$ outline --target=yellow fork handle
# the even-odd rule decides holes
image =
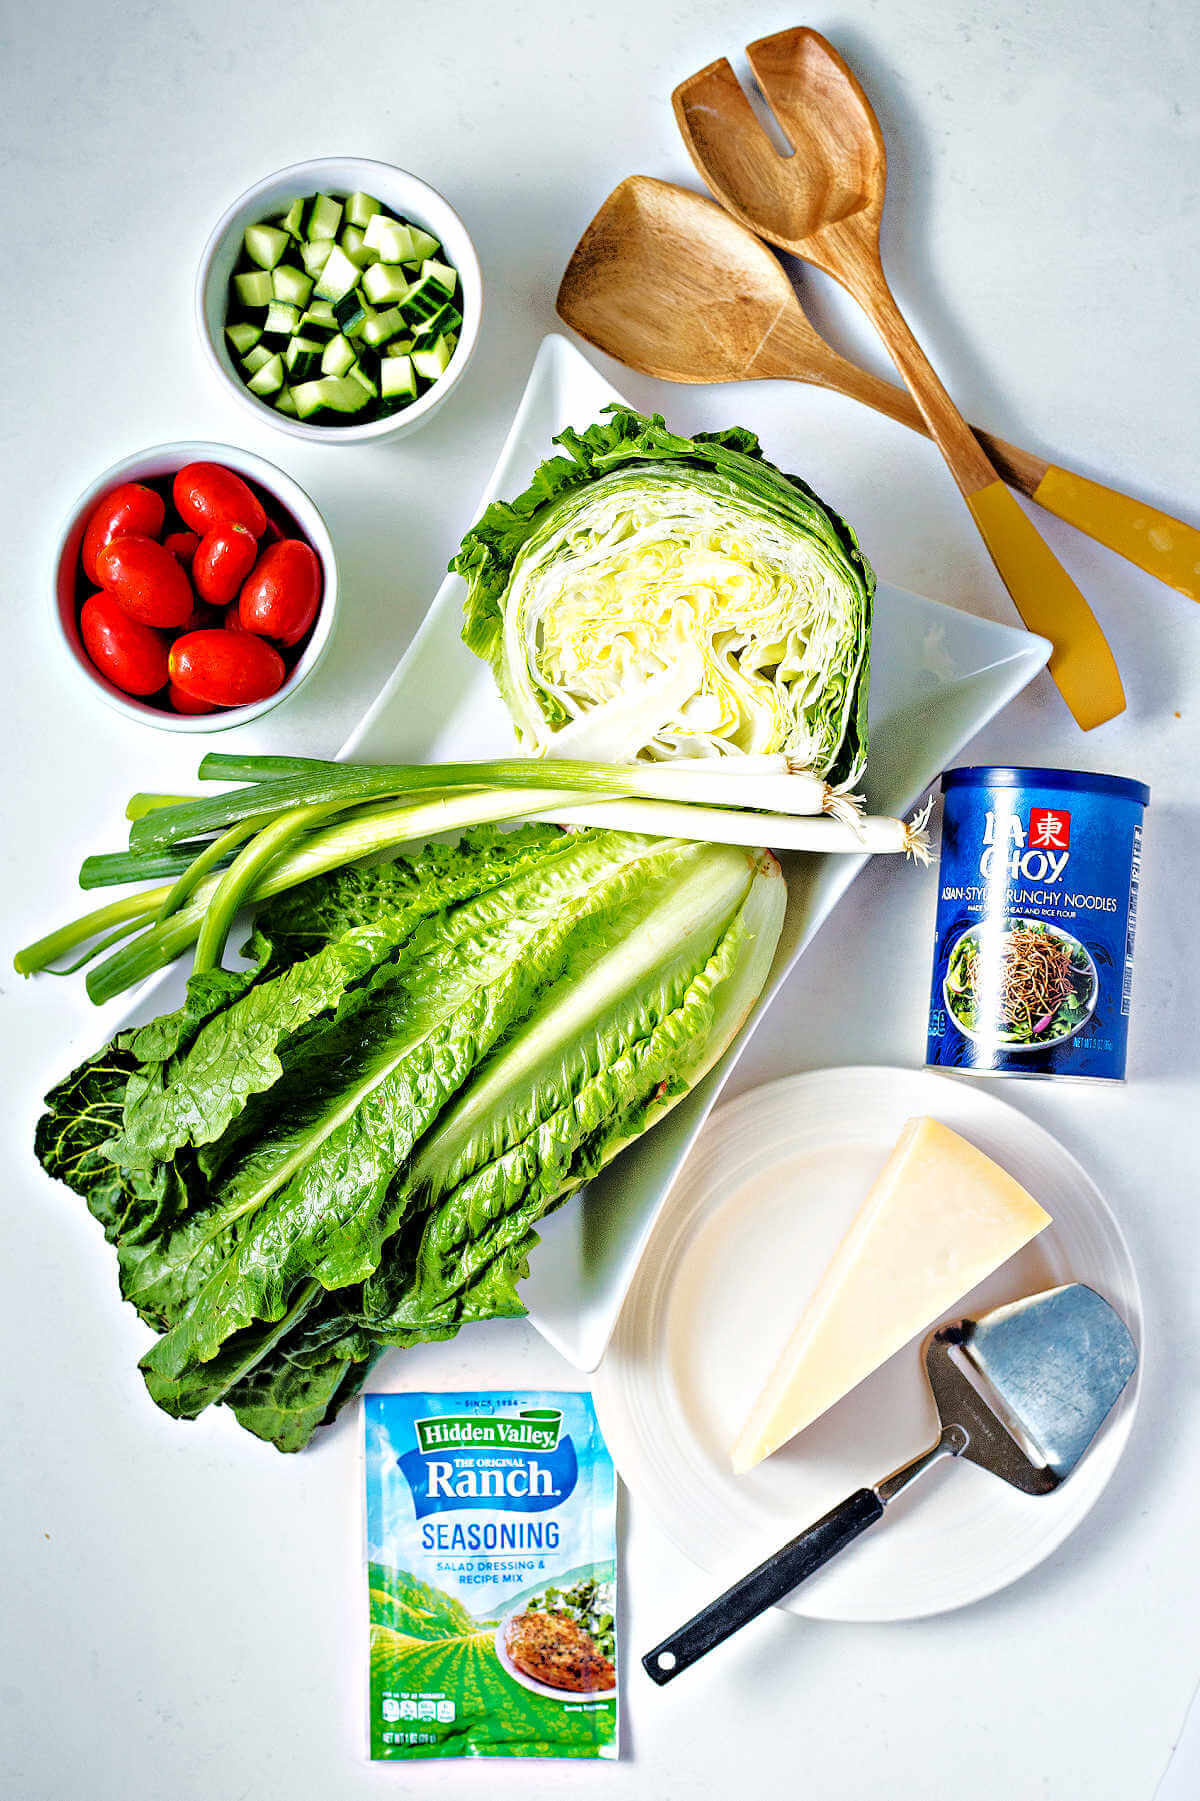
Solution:
[[[1121,679],[1110,648],[1089,605],[1004,483],[1000,479],[966,496],[967,503],[998,570],[1026,627],[1050,640],[1053,647],[1047,668],[1080,728],[1088,731],[1125,710],[1125,699]]]
[[[1052,464],[1032,493],[1032,498],[1046,509],[1189,598],[1200,602],[1200,531],[1133,498]]]

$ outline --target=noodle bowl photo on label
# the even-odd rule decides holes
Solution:
[[[1013,1051],[1049,1049],[1065,1041],[1086,1024],[1094,1011],[1098,986],[1097,970],[1087,947],[1070,934],[1036,919],[1016,918],[997,926],[970,927],[952,947],[943,988],[946,1006],[960,1031],[977,1042],[996,1042]]]

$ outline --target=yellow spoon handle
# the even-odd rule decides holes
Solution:
[[[1126,705],[1122,684],[1112,652],[1090,607],[1005,484],[999,479],[965,497],[993,560],[1025,625],[1053,643],[1048,669],[1078,725],[1087,731],[1120,713]]]
[[[1191,599],[1200,602],[1200,531],[1140,501],[1055,465],[1050,465],[1031,495],[1040,505]]]

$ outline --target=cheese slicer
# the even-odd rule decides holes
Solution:
[[[975,1320],[966,1318],[936,1328],[924,1342],[923,1361],[941,1427],[935,1443],[873,1486],[860,1488],[753,1570],[641,1658],[654,1682],[665,1684],[786,1595],[884,1517],[888,1504],[945,1457],[964,1457],[1029,1496],[1046,1496],[1059,1487],[1080,1461],[1137,1367],[1137,1350],[1125,1323],[1106,1300],[1083,1284],[1069,1284],[1006,1304]]]

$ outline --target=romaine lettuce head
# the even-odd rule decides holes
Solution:
[[[253,1433],[296,1450],[361,1382],[379,1350],[449,1337],[469,1321],[522,1313],[519,1289],[540,1222],[688,1094],[735,1039],[766,983],[784,920],[785,882],[770,853],[724,845],[531,825],[505,834],[485,827],[385,865],[338,870],[297,887],[258,912],[251,969],[192,976],[183,1007],[118,1039],[51,1091],[35,1140],[42,1165],[81,1195],[115,1249],[121,1294],[159,1335],[141,1360],[151,1398],[182,1418],[224,1401]]]
[[[856,781],[865,761],[870,626],[874,576],[850,528],[800,481],[766,462],[753,435],[740,429],[690,439],[668,432],[661,418],[612,407],[610,420],[557,438],[569,454],[541,464],[529,489],[512,503],[495,502],[465,539],[452,565],[468,583],[463,639],[491,664],[521,742],[533,753],[621,761],[783,751],[840,787]]]

